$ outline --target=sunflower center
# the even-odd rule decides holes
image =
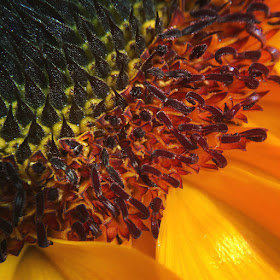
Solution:
[[[225,4],[218,2],[196,4],[191,13],[185,11],[185,7],[172,6],[164,12],[167,18],[169,10],[173,12],[168,29],[162,30],[162,23],[158,14],[152,23],[146,0],[139,11],[145,11],[145,22],[140,30],[135,15],[130,13],[129,21],[118,27],[110,16],[105,20],[108,10],[96,1],[94,8],[100,21],[110,32],[110,36],[105,34],[103,38],[106,42],[103,47],[91,30],[91,24],[80,15],[73,18],[88,43],[94,57],[94,70],[88,65],[89,73],[79,66],[77,60],[81,49],[63,43],[59,48],[64,53],[69,74],[74,84],[65,91],[71,95],[72,107],[58,105],[65,99],[58,98],[55,103],[55,92],[49,70],[52,66],[47,59],[45,65],[49,78],[50,91],[46,96],[37,90],[37,96],[44,98],[44,102],[33,100],[29,102],[29,89],[33,82],[25,71],[25,101],[35,107],[34,112],[40,114],[40,126],[32,116],[27,136],[13,155],[18,135],[26,133],[23,126],[21,131],[13,115],[12,104],[1,129],[4,139],[10,143],[5,145],[0,167],[1,197],[0,237],[1,243],[0,257],[4,261],[6,252],[18,254],[25,242],[46,247],[53,243],[47,239],[51,237],[73,240],[95,240],[121,243],[141,236],[142,231],[149,230],[157,238],[168,189],[182,187],[181,176],[194,172],[199,172],[200,168],[218,169],[226,167],[227,162],[224,151],[230,149],[245,149],[248,142],[260,142],[266,140],[266,130],[262,128],[245,129],[242,124],[247,121],[245,112],[262,109],[257,103],[267,92],[267,88],[273,83],[280,81],[279,77],[270,73],[278,57],[277,49],[265,44],[265,38],[273,35],[277,31],[270,19],[279,15],[271,13],[264,3]],[[88,105],[85,100],[90,91],[101,99],[90,98]],[[106,60],[103,52],[97,53],[103,48],[112,49]],[[134,38],[124,50],[124,42],[128,40]],[[60,132],[57,134],[57,125],[61,117]],[[69,126],[68,121],[76,125],[77,131]],[[18,8],[18,14],[25,14],[23,8]],[[52,137],[42,141],[51,131]],[[17,107],[23,101],[18,96]],[[146,49],[144,36],[149,43]],[[129,28],[130,36],[124,31]],[[62,113],[55,110],[60,106]],[[128,64],[128,57],[134,59]],[[118,72],[114,72],[114,67],[118,67]],[[31,150],[30,144],[37,146]]]

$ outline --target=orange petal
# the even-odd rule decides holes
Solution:
[[[269,86],[265,85],[261,90],[266,90],[270,89],[270,92],[261,99],[258,103],[263,109],[263,112],[255,111],[249,111],[245,113],[248,119],[248,124],[243,125],[246,127],[260,127],[268,129],[269,137],[275,144],[280,145],[280,124],[279,119],[280,97],[280,85],[272,82]],[[280,72],[280,63],[279,65],[279,74]]]
[[[191,185],[203,189],[216,197],[226,202],[232,206],[238,209],[264,226],[280,237],[280,223],[278,222],[280,210],[280,192],[279,175],[275,176],[277,171],[275,170],[270,173],[266,173],[266,168],[262,169],[262,162],[255,162],[248,157],[242,164],[237,160],[231,162],[229,158],[229,164],[223,169],[219,169],[219,171],[211,170],[203,170],[198,174],[192,174],[184,177],[184,184]],[[280,161],[279,153],[275,153],[272,161],[267,158],[265,160],[271,164],[275,164]],[[244,152],[244,160],[246,156],[246,152]],[[258,148],[261,150],[261,143]],[[254,159],[258,159],[257,154]],[[255,170],[254,165],[258,167]]]
[[[81,279],[85,280],[90,279],[137,279],[170,280],[174,279],[178,280],[178,277],[159,263],[136,250],[112,244],[100,242],[75,242],[65,241],[54,239],[54,245],[44,250],[43,251],[56,266],[67,280],[74,280]]]
[[[274,11],[279,10],[280,7],[279,2],[278,0],[268,0],[267,3],[271,6],[269,7],[274,8],[272,10]]]
[[[243,126],[252,128],[253,127],[259,127],[268,129],[268,140],[270,140],[276,145],[280,145],[280,127],[279,114],[280,102],[272,101],[268,101],[264,100],[264,101],[260,103],[260,104],[264,110],[264,112],[249,112],[245,114],[248,118],[248,123]],[[279,91],[280,93],[280,89],[279,87]]]
[[[142,233],[141,238],[132,240],[132,247],[149,256],[153,258],[155,258],[156,242],[151,233],[146,231]]]
[[[277,164],[280,160],[280,146],[276,146],[271,143],[270,139],[269,139],[262,143],[251,143],[247,145],[246,151],[238,150],[229,150],[225,151],[224,155],[225,155],[229,163],[229,165],[233,165],[238,166],[242,169],[246,169],[253,174],[260,174],[258,175],[271,180],[278,180],[280,183],[280,175],[279,168]],[[217,175],[219,177],[219,171]]]
[[[210,197],[203,192],[190,186],[185,182],[184,189],[177,190],[171,189],[167,199],[167,206],[165,210],[158,241],[157,258],[160,262],[179,275],[184,279],[230,280],[243,279],[257,279],[268,280],[280,278],[280,240],[235,210],[225,204]],[[225,185],[229,182],[225,181]]]

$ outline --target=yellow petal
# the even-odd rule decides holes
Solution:
[[[60,273],[56,268],[44,254],[39,249],[34,246],[30,246],[25,252],[20,261],[14,276],[13,280],[62,280],[64,279]]]
[[[279,221],[280,205],[280,188],[279,179],[272,176],[266,175],[265,170],[254,168],[253,164],[251,167],[249,159],[247,164],[242,164],[238,161],[234,162],[229,159],[229,164],[223,169],[219,169],[219,171],[206,170],[202,170],[197,174],[192,174],[185,177],[185,183],[204,190],[216,197],[224,201],[235,208],[239,209],[245,214],[267,228],[279,237],[280,237],[280,225]],[[279,162],[279,158],[273,158],[275,159],[274,163]],[[244,152],[244,157],[246,157],[246,152]]]
[[[119,246],[112,244],[100,242],[73,242],[58,240],[53,240],[55,245],[43,250],[43,251],[56,266],[67,280],[85,280],[98,279],[102,280],[119,279],[123,280],[128,279],[145,279],[162,280],[166,279],[170,280],[174,279],[178,280],[178,277],[159,263],[134,249]]]
[[[201,191],[189,186],[185,181],[183,190],[170,190],[167,200],[167,206],[165,210],[158,241],[157,258],[160,263],[164,264],[172,270],[182,276],[183,279],[190,280],[214,280],[259,279],[263,280],[280,279],[280,240],[232,208],[221,202],[213,199]]]
[[[21,252],[21,253],[18,257],[14,256],[8,256],[5,262],[1,263],[0,266],[0,279],[11,280],[12,280],[14,275],[17,268],[17,266],[20,260],[22,255],[23,255],[23,252]]]

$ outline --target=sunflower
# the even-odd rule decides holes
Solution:
[[[0,274],[3,279],[82,279],[131,279],[234,279],[240,278],[279,279],[280,229],[277,222],[279,203],[277,160],[279,156],[279,125],[277,121],[278,94],[280,79],[277,75],[279,12],[275,11],[276,4],[257,1],[144,1],[86,1],[21,0],[5,2],[1,8],[1,58],[0,75],[1,153],[0,172],[1,192],[0,211]]]

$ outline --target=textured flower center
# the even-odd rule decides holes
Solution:
[[[47,5],[39,0],[35,10],[13,2],[2,8],[10,13],[11,23],[19,29],[18,20],[29,24],[26,37],[19,37],[16,28],[14,32],[5,32],[6,44],[12,44],[18,61],[13,62],[10,56],[10,69],[1,68],[2,79],[9,90],[9,95],[2,90],[4,119],[1,131],[3,143],[0,169],[1,197],[0,238],[1,242],[0,255],[3,262],[7,252],[17,255],[25,243],[37,244],[41,247],[48,247],[51,243],[48,238],[53,237],[71,240],[96,240],[122,243],[131,237],[140,238],[142,231],[150,230],[157,239],[168,187],[182,187],[181,176],[206,168],[215,169],[226,167],[227,162],[224,151],[230,149],[245,149],[248,141],[260,142],[266,140],[266,130],[262,128],[245,129],[242,124],[247,122],[246,112],[262,109],[257,103],[269,90],[273,83],[280,83],[280,77],[270,74],[278,56],[278,50],[266,44],[266,40],[276,33],[279,14],[271,12],[265,3],[249,1],[242,2],[202,1],[190,7],[183,7],[165,3],[156,5],[163,19],[150,8],[147,0],[133,6],[141,15],[125,14],[127,7],[114,6],[106,7],[97,2],[80,1],[81,6],[71,5],[65,10],[59,8],[56,14],[52,1]],[[104,27],[103,41],[94,33],[92,22],[97,21],[96,25]],[[22,73],[10,75],[16,62],[23,69]],[[163,31],[163,22],[169,18],[169,27]],[[28,37],[32,31],[37,36],[34,42]],[[43,11],[48,12],[53,21],[42,16]],[[48,34],[47,40],[33,47]],[[94,64],[87,64],[88,57],[94,60]],[[143,20],[141,31],[137,17]],[[43,29],[41,25],[50,24],[49,29]],[[30,52],[20,50],[24,44]],[[121,24],[119,17],[128,19]],[[1,51],[8,54],[7,50],[1,46]],[[44,72],[37,67],[41,62]],[[113,8],[116,16],[109,14]],[[16,120],[14,116],[16,106]]]

